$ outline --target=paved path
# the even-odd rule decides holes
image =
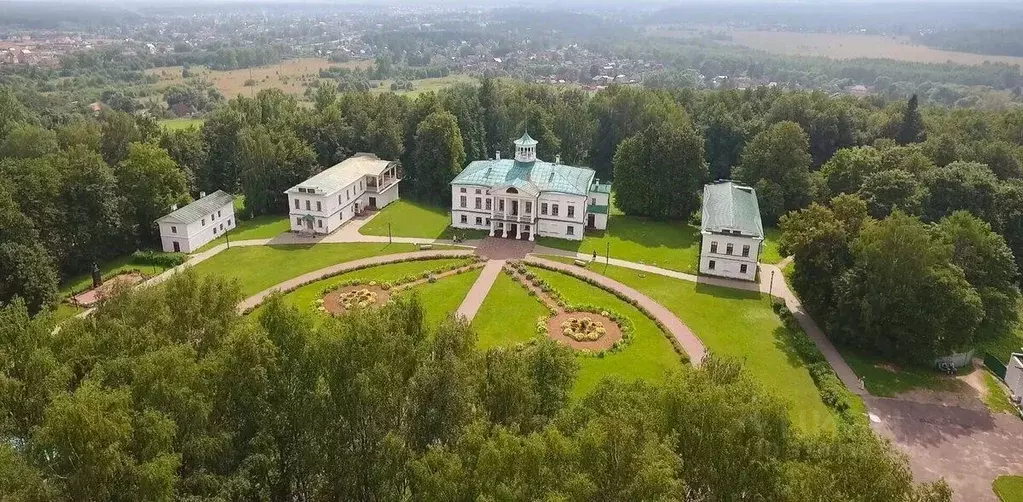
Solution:
[[[286,292],[306,284],[323,278],[340,274],[352,270],[373,266],[399,262],[409,258],[429,259],[434,258],[452,258],[472,256],[472,251],[466,250],[439,250],[435,251],[421,251],[391,254],[360,259],[337,264],[306,273],[266,289],[240,302],[237,307],[239,312],[243,312],[259,305],[271,294],[278,291]]]
[[[601,274],[582,268],[534,256],[529,256],[524,260],[528,263],[540,264],[571,275],[587,278],[624,295],[634,300],[664,326],[679,343],[688,356],[692,365],[699,366],[706,354],[706,349],[702,342],[677,316],[668,309],[644,294],[630,287]]]
[[[463,318],[468,322],[472,321],[485,299],[498,276],[502,273],[502,269],[506,260],[488,260],[483,270],[456,311],[457,315]]]

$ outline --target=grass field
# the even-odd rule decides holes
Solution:
[[[211,241],[195,252],[202,252],[222,243],[225,243],[228,237],[234,241],[258,239],[270,239],[290,229],[290,222],[287,216],[271,215],[264,215],[245,220],[238,220],[235,229],[220,237]]]
[[[322,297],[322,290],[330,285],[353,280],[376,281],[383,282],[394,281],[410,275],[440,268],[464,260],[460,259],[437,259],[405,262],[383,265],[349,272],[336,276],[311,283],[286,294],[283,298],[285,302],[302,310],[311,310],[316,305],[315,301]]]
[[[858,376],[863,378],[866,389],[874,396],[891,397],[901,393],[917,389],[926,389],[944,391],[956,391],[962,389],[965,383],[944,375],[931,368],[911,368],[901,367],[896,368],[876,359],[868,357],[840,348],[841,355]]]
[[[481,237],[485,234],[479,231],[455,229],[450,227],[451,218],[450,213],[447,209],[422,203],[401,199],[391,203],[381,210],[379,214],[360,228],[360,233],[366,235],[387,236],[389,228],[392,236],[399,237],[416,237],[430,239],[449,239],[456,234],[468,239]]]
[[[635,327],[633,338],[625,349],[602,358],[579,355],[580,370],[573,393],[575,397],[581,397],[594,388],[601,378],[612,375],[631,380],[639,378],[650,380],[661,379],[666,372],[682,367],[682,360],[656,324],[636,308],[613,295],[568,275],[537,268],[530,269],[562,294],[568,303],[594,305],[613,310],[629,318]]]
[[[163,267],[150,265],[136,262],[131,255],[127,255],[99,264],[99,267],[103,278],[106,279],[125,271],[137,269],[150,276],[159,274],[167,269]],[[92,283],[91,273],[87,273],[77,275],[66,280],[59,288],[59,292],[62,297],[74,292],[79,293],[91,287]]]
[[[610,257],[659,267],[681,272],[695,274],[698,270],[701,237],[699,227],[681,222],[657,221],[621,215],[612,215],[609,219],[608,228],[604,231],[587,232],[582,241],[573,241],[544,237],[537,239],[539,245],[587,254],[595,252],[601,258],[609,248]],[[768,229],[761,259],[762,263],[776,263],[781,260],[776,239],[781,235],[776,229]]]
[[[1005,413],[1016,414],[1016,409],[1009,400],[1009,397],[1003,387],[999,382],[996,376],[986,369],[982,369],[983,374],[983,378],[987,392],[984,400],[990,410],[994,413]]]
[[[767,390],[785,401],[794,422],[803,431],[832,430],[835,424],[834,416],[821,400],[816,387],[804,365],[790,346],[783,326],[766,299],[757,293],[716,287],[650,274],[644,274],[627,268],[598,266],[591,269],[639,290],[675,313],[704,343],[712,353],[737,358]]]
[[[412,98],[416,97],[420,94],[428,92],[436,92],[444,88],[461,83],[475,83],[479,81],[470,75],[456,74],[442,77],[422,79],[413,81],[414,89],[410,91],[406,90],[393,91],[399,95],[406,95]],[[371,88],[371,92],[378,93],[391,92],[391,84],[395,81],[391,80],[383,80],[380,86]]]
[[[1003,337],[993,340],[982,342],[978,347],[982,351],[988,352],[997,357],[1001,362],[1006,363],[1013,352],[1023,352],[1023,326],[1018,326],[1014,331]],[[983,357],[983,354],[978,354],[978,357]]]
[[[653,27],[647,33],[652,36],[675,38],[689,38],[707,30],[724,33],[732,38],[731,43],[778,54],[798,56],[818,56],[836,59],[879,58],[925,63],[942,63],[951,62],[967,65],[982,65],[985,61],[1006,63],[1012,65],[1023,64],[1023,57],[976,54],[935,49],[913,43],[906,37],[876,35],[744,30],[709,25],[691,29],[668,27]]]
[[[993,490],[1002,502],[1023,502],[1023,476],[1012,476],[1004,475],[998,477],[993,483]]]
[[[170,130],[179,130],[191,128],[199,128],[203,124],[204,120],[200,118],[177,118],[173,119],[159,120],[159,125],[165,129]]]
[[[405,252],[417,250],[413,244],[348,243],[336,244],[232,247],[191,268],[198,273],[204,275],[217,275],[238,281],[244,296],[247,297],[284,281],[315,270],[335,264],[373,256]]]
[[[472,323],[473,328],[478,332],[480,349],[485,350],[495,346],[508,346],[531,339],[535,334],[536,321],[539,317],[547,314],[549,310],[534,296],[529,296],[524,288],[505,273],[501,273],[492,287]]]
[[[417,294],[426,312],[426,321],[430,324],[436,324],[457,310],[474,283],[481,273],[481,269],[475,269],[468,272],[444,278],[432,284],[425,284],[411,288],[401,294]]]

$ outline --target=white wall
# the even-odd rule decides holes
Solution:
[[[300,218],[308,214],[316,218],[313,224],[313,232],[325,234],[333,232],[354,217],[356,202],[360,210],[369,207],[369,197],[376,198],[376,208],[382,208],[399,198],[399,188],[400,182],[392,185],[382,193],[370,192],[366,190],[366,179],[362,178],[335,192],[328,194],[288,193],[290,227],[292,231],[308,231]],[[299,208],[295,209],[295,200],[299,200]],[[317,211],[317,201],[321,203],[321,210]],[[308,211],[305,204],[307,200],[310,202]],[[318,226],[321,221],[323,226]]]
[[[1017,357],[1011,357],[1008,363],[1004,381],[1015,396],[1023,396],[1023,363]]]
[[[757,239],[750,237],[712,233],[706,233],[702,235],[700,266],[700,273],[705,274],[745,280],[755,280],[759,253],[762,242]],[[742,250],[744,245],[750,246],[749,257],[742,257]],[[727,246],[730,242],[733,246],[733,251],[731,255],[727,255]],[[711,252],[713,242],[717,242],[717,253]],[[710,261],[714,261],[714,269],[710,268]],[[746,265],[746,272],[741,271],[742,265]]]
[[[236,227],[237,223],[234,212],[233,201],[226,204],[217,210],[210,213],[199,220],[188,225],[168,222],[159,223],[162,247],[165,252],[174,252],[174,242],[178,243],[180,252],[187,253],[193,252],[204,245]]]

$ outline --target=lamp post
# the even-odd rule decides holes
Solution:
[[[773,296],[773,283],[775,272],[776,271],[772,270],[769,285],[769,301]]]
[[[606,255],[605,271],[606,273],[606,270],[609,265],[609,258],[610,242],[606,242],[606,250],[605,257]]]
[[[390,245],[392,243],[391,224],[392,223],[388,222],[388,241]]]
[[[230,249],[230,239],[229,232],[226,232],[225,234],[227,249]]]

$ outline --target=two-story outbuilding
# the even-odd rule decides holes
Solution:
[[[764,232],[756,194],[753,188],[737,184],[731,181],[719,181],[705,186],[703,192],[701,229],[702,237],[700,264],[700,273],[750,281],[755,280],[758,266],[758,261],[764,238]]]
[[[160,232],[162,247],[165,252],[176,252],[191,253],[234,228],[236,224],[233,202],[233,196],[223,191],[219,190],[209,195],[201,193],[199,199],[181,208],[173,207],[172,212],[157,220]]]
[[[381,159],[371,153],[359,153],[339,163],[290,188],[286,192],[288,199],[291,231],[321,234],[326,234],[334,231],[365,209],[379,209],[399,198],[400,171],[398,162]]]
[[[499,151],[496,159],[472,161],[452,182],[452,226],[456,228],[486,230],[489,235],[532,240],[537,236],[547,236],[581,241],[585,229],[606,229],[611,184],[599,182],[591,168],[562,165],[559,159],[552,163],[536,159],[537,142],[526,133],[515,142],[515,155],[513,159],[501,159]]]

